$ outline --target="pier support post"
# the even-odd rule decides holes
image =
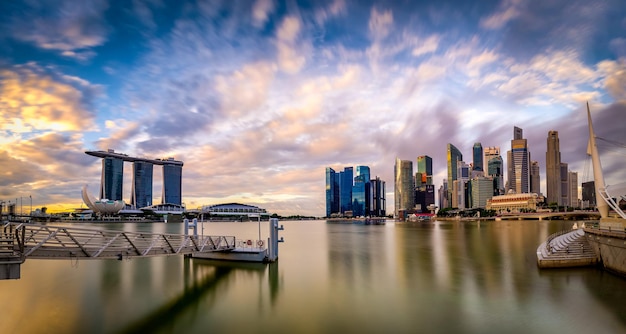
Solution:
[[[278,242],[284,242],[283,238],[278,239],[278,231],[285,229],[282,225],[279,227],[277,218],[271,218],[269,223],[269,227],[270,231],[269,232],[270,238],[269,236],[268,252],[269,250],[268,259],[271,263],[272,262],[276,261],[278,257]]]
[[[197,218],[192,219],[192,223],[189,222],[189,219],[185,218],[183,221],[184,223],[185,235],[189,235],[189,228],[193,228],[193,233],[194,237],[197,237],[198,235],[197,227],[198,223]]]

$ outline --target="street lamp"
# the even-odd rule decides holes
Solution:
[[[30,201],[30,210],[29,217],[33,218],[32,217],[32,211],[33,213],[32,208],[32,195],[29,195]]]

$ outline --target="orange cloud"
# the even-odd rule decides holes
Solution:
[[[87,110],[88,98],[83,90],[89,90],[94,89],[80,79],[65,77],[54,77],[38,69],[36,65],[23,66],[17,66],[12,69],[0,70],[0,129],[16,132],[28,132],[34,130],[74,131],[83,131],[94,126],[92,113]]]

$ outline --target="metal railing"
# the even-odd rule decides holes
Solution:
[[[105,258],[120,259],[130,257],[138,257],[164,255],[189,254],[196,252],[205,252],[235,249],[235,236],[206,236],[200,237],[188,235],[160,234],[89,229],[85,228],[51,226],[26,223],[5,223],[3,231],[12,231],[14,253],[21,255],[23,260],[27,258]]]
[[[552,240],[553,240],[557,237],[568,233],[574,231],[571,229],[567,230],[564,230],[554,233],[549,236],[548,237],[546,241],[546,250],[550,255],[552,252],[552,250],[550,245]]]

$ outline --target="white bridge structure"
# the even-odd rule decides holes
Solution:
[[[137,257],[172,255],[189,255],[198,253],[235,250],[235,236],[209,236],[162,234],[116,231],[45,225],[26,223],[6,222],[1,226],[0,235],[0,279],[12,279],[19,278],[20,265],[28,258],[43,259],[121,259]]]
[[[598,193],[602,198],[622,219],[626,219],[626,215],[623,211],[619,206],[620,200],[626,200],[626,182],[614,185],[608,185],[602,188],[598,188]]]
[[[278,243],[284,242],[283,238],[278,239],[278,231],[283,230],[283,226],[278,227],[278,219],[272,218],[269,225],[270,234],[265,249],[263,240],[257,240],[255,248],[241,247],[241,240],[238,244],[235,236],[198,236],[198,221],[185,219],[184,224],[185,234],[162,234],[105,230],[90,228],[45,225],[21,222],[5,222],[0,225],[0,279],[20,279],[20,265],[27,259],[115,259],[119,260],[138,257],[181,255],[197,258],[237,261],[274,262],[278,257]],[[249,239],[246,244],[251,244]]]

